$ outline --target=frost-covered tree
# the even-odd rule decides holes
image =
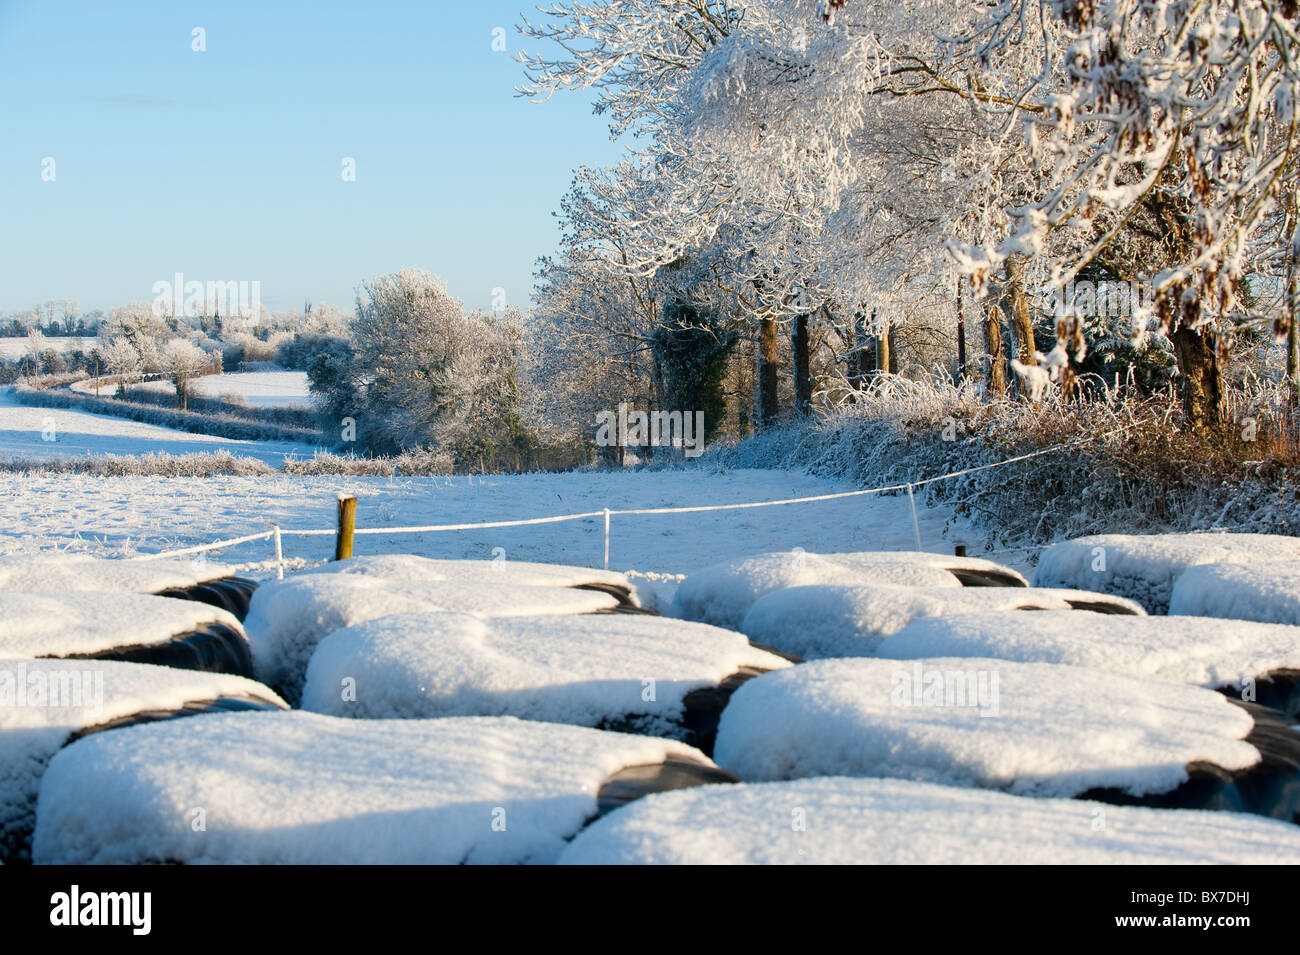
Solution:
[[[987,245],[966,264],[974,274],[1025,248],[1046,257],[1058,286],[1094,261],[1133,262],[1133,248],[1151,253],[1137,267],[1156,289],[1155,325],[1175,344],[1188,417],[1198,427],[1220,424],[1225,411],[1223,375],[1232,328],[1266,322],[1244,295],[1254,242],[1272,212],[1296,190],[1296,96],[1300,79],[1300,48],[1294,0],[1059,0],[1048,4],[1018,0],[988,8],[982,23],[955,44],[965,50],[1005,50],[1029,23],[1053,36],[1043,53],[1042,70],[1061,82],[1029,125],[1032,152],[1043,177],[1039,194],[1014,209],[1014,222],[1001,241]],[[1054,233],[1071,232],[1085,240],[1074,246],[1050,243]],[[1284,335],[1295,316],[1293,307],[1276,322]]]
[[[34,377],[40,374],[42,355],[47,350],[48,346],[46,337],[39,328],[33,328],[27,334],[25,346],[25,354],[30,364],[30,373]]]
[[[164,343],[173,338],[174,334],[164,318],[156,314],[149,303],[134,302],[124,306],[112,309],[107,319],[101,323],[99,335],[102,344],[118,341],[123,341],[136,352],[139,366],[137,374],[162,371],[161,350]]]
[[[161,358],[165,370],[171,377],[181,409],[187,410],[192,378],[203,375],[210,370],[212,362],[211,357],[200,348],[191,342],[183,339],[172,339],[163,346]]]
[[[505,463],[524,468],[532,444],[521,419],[518,368],[521,334],[519,314],[465,313],[460,302],[449,295],[444,282],[421,270],[406,270],[362,283],[349,342],[318,355],[309,372],[313,391],[319,394],[332,430],[345,416],[355,419],[358,445],[374,453],[428,448],[442,453],[462,469]]]
[[[110,374],[119,378],[119,393],[125,393],[127,387],[140,378],[143,373],[143,364],[140,354],[127,337],[119,336],[110,339],[100,347],[104,366]]]

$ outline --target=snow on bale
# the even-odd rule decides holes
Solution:
[[[1126,865],[1149,864],[1300,864],[1300,827],[1245,814],[1121,807],[1068,799],[1032,799],[984,790],[961,789],[890,779],[819,778],[787,782],[704,788],[651,796],[591,824],[566,847],[559,860],[563,864],[931,864]]]
[[[723,713],[714,752],[718,764],[748,781],[770,781],[817,776],[893,777],[958,786],[1001,789],[1019,795],[1066,797],[1087,794],[1118,801],[1147,796],[1165,806],[1244,809],[1291,820],[1300,808],[1300,741],[1271,710],[1239,704],[1205,688],[1080,667],[976,658],[933,658],[905,662],[861,658],[817,661],[760,676],[738,689]]]
[[[231,568],[201,560],[149,560],[99,559],[78,555],[0,558],[0,590],[19,591],[95,591],[148,594],[200,601],[227,610],[240,620],[245,617],[256,582],[232,576]]]
[[[603,591],[615,596],[625,605],[638,606],[635,589],[626,576],[620,573],[577,566],[504,560],[436,559],[411,555],[392,554],[357,557],[327,563],[302,572],[309,574],[343,574],[369,576],[391,581],[413,582],[428,581],[459,581],[475,583],[492,583],[503,587],[536,586],[587,588]]]
[[[373,719],[500,715],[672,737],[710,751],[719,705],[710,720],[694,702],[713,698],[700,692],[790,665],[787,659],[754,647],[735,631],[655,616],[590,615],[536,616],[488,619],[465,614],[424,612],[392,615],[339,630],[321,640],[311,658],[302,695],[302,708],[320,713]]]
[[[1169,607],[1169,614],[1238,619],[1300,626],[1300,560],[1286,562],[1241,564],[1227,563],[1202,565],[1190,569],[1181,575],[1175,583]]]
[[[1034,586],[1088,589],[1123,595],[1141,603],[1151,613],[1166,614],[1176,579],[1194,565],[1217,563],[1252,564],[1300,560],[1300,538],[1285,535],[1194,533],[1188,534],[1132,535],[1100,535],[1050,545],[1041,555],[1034,578]]]
[[[0,590],[16,591],[47,590],[88,591],[111,591],[127,593],[151,594],[168,589],[181,589],[230,576],[231,570],[223,565],[201,561],[159,559],[149,560],[99,559],[80,555],[34,556],[0,558]]]
[[[0,660],[0,859],[7,863],[27,861],[40,778],[53,755],[72,739],[127,724],[201,712],[237,708],[282,708],[286,705],[266,687],[241,677],[127,663],[9,658]],[[94,785],[86,793],[99,793]]]
[[[1141,606],[1131,601],[1090,592],[1053,589],[1011,588],[909,588],[889,585],[870,586],[808,585],[770,592],[756,600],[739,628],[753,641],[805,659],[873,656],[883,640],[916,619],[993,610],[1024,610],[1057,611],[1084,608],[1105,608],[1101,612],[1130,615],[1144,614]]]
[[[1203,686],[1250,699],[1300,719],[1300,627],[1257,622],[1190,617],[1119,617],[1086,612],[1076,614],[992,612],[945,618],[920,618],[883,641],[876,653],[877,657],[905,660],[933,657],[971,657],[1080,666],[1152,677],[1159,680]]]
[[[935,588],[955,588],[963,586],[1026,587],[1027,583],[1019,573],[986,560],[917,552],[869,552],[821,555],[799,551],[764,554],[717,564],[691,574],[678,586],[674,599],[674,615],[737,630],[756,599],[774,591],[806,585],[844,585],[883,584]]]
[[[33,848],[33,860],[42,864],[181,862],[246,864],[553,863],[567,840],[599,812],[602,787],[631,768],[690,763],[700,768],[694,780],[731,779],[691,747],[671,740],[509,718],[450,718],[430,720],[351,720],[297,711],[222,715],[129,728],[83,739],[61,751],[50,763],[41,786]],[[206,827],[200,832],[191,826],[193,807],[203,807]]]
[[[297,706],[311,656],[320,640],[334,631],[397,613],[453,611],[488,617],[593,613],[617,608],[619,599],[606,593],[582,589],[520,585],[505,587],[490,582],[446,580],[402,581],[361,574],[313,574],[262,585],[255,593],[246,623],[256,677],[269,684]]]
[[[247,639],[239,621],[228,612],[204,603],[150,595],[93,591],[23,592],[0,592],[0,656],[116,660],[252,677],[252,661]]]

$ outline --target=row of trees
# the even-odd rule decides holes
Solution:
[[[761,422],[854,392],[878,372],[933,365],[980,378],[991,395],[1019,382],[1030,390],[1098,368],[1087,342],[1106,342],[1105,359],[1176,370],[1186,416],[1199,429],[1223,424],[1228,367],[1247,341],[1285,341],[1285,375],[1299,379],[1300,226],[1295,103],[1300,66],[1294,0],[1009,0],[989,5],[950,0],[623,0],[557,3],[520,31],[559,54],[521,54],[528,76],[521,92],[541,99],[572,88],[595,91],[597,110],[630,145],[628,159],[613,168],[580,168],[563,203],[562,249],[540,264],[536,318],[549,326],[566,378],[593,403],[610,394],[635,396],[652,407],[668,401],[666,357],[655,336],[703,324],[732,339],[729,363],[711,367],[715,385]],[[1116,315],[1083,305],[1069,293],[1082,280],[1091,287],[1142,285],[1151,293]]]

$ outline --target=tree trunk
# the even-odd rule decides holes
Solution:
[[[1021,254],[1014,254],[1007,259],[1007,282],[1003,292],[1002,302],[1012,334],[1013,353],[1024,365],[1036,365],[1035,348],[1032,319],[1026,284],[1027,258]]]
[[[1000,312],[997,306],[990,306],[987,311],[984,321],[984,332],[985,348],[988,358],[988,371],[986,379],[986,393],[1000,395],[1006,393],[1006,372],[1004,359]]]
[[[958,379],[959,383],[966,375],[966,352],[965,317],[962,290],[963,277],[959,275],[957,279],[957,347]]]
[[[885,337],[888,359],[886,364],[889,374],[898,374],[898,353],[895,328],[891,327],[887,332]]]
[[[1182,401],[1185,413],[1195,431],[1202,432],[1218,427],[1226,420],[1226,397],[1222,364],[1218,351],[1216,337],[1211,330],[1194,330],[1180,325],[1171,334],[1178,366],[1182,379]]]
[[[761,425],[767,425],[775,421],[779,413],[778,400],[779,341],[776,322],[771,319],[761,319],[760,324],[759,351],[758,356],[759,399],[759,417]]]
[[[859,389],[863,388],[865,383],[870,377],[873,371],[868,358],[868,343],[866,333],[866,327],[860,314],[855,321],[854,331],[855,335],[857,374],[856,384]],[[870,322],[874,324],[876,310],[872,309]]]
[[[877,335],[875,339],[876,350],[875,373],[878,375],[890,372],[892,363],[890,332],[886,330],[884,334]]]
[[[1287,342],[1286,376],[1290,386],[1290,397],[1293,405],[1300,404],[1300,260],[1300,232],[1292,239],[1292,259],[1289,269],[1286,305],[1289,322]]]
[[[791,337],[793,364],[795,408],[800,415],[807,415],[811,410],[811,394],[812,388],[810,364],[810,343],[809,318],[807,314],[798,314],[794,320]]]

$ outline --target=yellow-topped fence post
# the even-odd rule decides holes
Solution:
[[[344,497],[340,496],[338,502],[338,523],[334,561],[351,558],[353,554],[353,539],[354,535],[357,501],[356,497]]]

